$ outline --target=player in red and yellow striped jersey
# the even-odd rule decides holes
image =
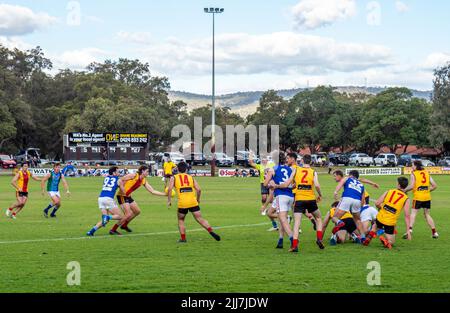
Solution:
[[[11,218],[15,219],[17,214],[22,210],[26,203],[28,199],[28,192],[29,194],[28,186],[30,179],[37,181],[41,181],[41,179],[34,177],[28,169],[28,163],[22,163],[20,168],[14,176],[10,184],[15,188],[16,192],[16,197],[17,201],[9,208],[6,211],[6,215]]]
[[[178,242],[185,243],[186,241],[186,235],[185,218],[189,211],[192,213],[195,219],[202,227],[206,229],[211,236],[217,241],[221,240],[220,236],[215,233],[209,223],[202,216],[199,205],[201,192],[200,187],[195,179],[190,175],[186,173],[187,169],[187,164],[181,161],[178,165],[178,169],[179,173],[174,175],[170,179],[167,193],[168,199],[168,207],[171,207],[172,191],[174,188],[178,197],[178,225],[181,238]]]
[[[421,161],[414,161],[412,166],[413,172],[411,173],[410,184],[406,190],[408,191],[413,190],[413,203],[411,215],[410,228],[412,234],[412,229],[415,223],[416,216],[420,209],[423,209],[425,218],[432,231],[432,237],[436,239],[440,236],[437,232],[434,221],[430,214],[431,206],[431,192],[437,188],[437,185],[432,178],[427,170],[422,165]],[[406,238],[406,234],[402,237]]]
[[[371,239],[378,235],[381,241],[386,248],[391,249],[395,241],[395,228],[399,217],[402,210],[404,210],[405,220],[407,231],[407,239],[411,240],[411,234],[409,230],[410,217],[408,196],[405,191],[408,186],[408,179],[404,177],[400,177],[396,180],[398,181],[397,189],[392,189],[384,193],[375,203],[379,211],[377,215],[376,220],[372,227],[372,228],[363,244],[366,246],[370,243]]]
[[[121,235],[117,230],[120,225],[121,230],[122,229],[128,232],[132,232],[128,225],[131,221],[141,213],[141,211],[138,205],[135,200],[131,197],[132,193],[142,186],[149,192],[154,195],[165,196],[166,194],[158,191],[153,188],[148,182],[146,178],[149,174],[149,168],[146,166],[140,166],[137,173],[133,173],[126,175],[119,180],[119,186],[120,190],[118,193],[117,198],[118,202],[121,206],[124,212],[123,218],[116,224],[113,227],[110,231],[110,235]]]

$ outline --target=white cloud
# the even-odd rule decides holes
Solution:
[[[425,70],[433,70],[439,67],[441,67],[445,65],[449,62],[450,62],[450,53],[435,52],[437,53],[432,53],[427,56],[423,64],[422,63],[422,68]]]
[[[339,42],[330,38],[299,34],[291,32],[279,32],[260,35],[253,35],[242,33],[221,34],[216,37],[216,65],[217,73],[234,75],[239,74],[273,73],[278,74],[322,74],[332,71],[351,72],[376,67],[391,65],[391,50],[385,46],[365,44]],[[164,73],[188,75],[194,76],[209,73],[211,69],[211,38],[205,38],[188,42],[183,42],[173,38],[161,44],[147,46],[140,51],[143,59],[148,60],[152,68]]]
[[[396,1],[395,4],[396,10],[401,13],[404,13],[408,11],[409,10],[409,6],[403,2],[401,1]]]
[[[117,37],[121,40],[128,42],[139,44],[147,44],[151,43],[151,34],[148,32],[132,32],[120,31],[117,33]]]
[[[54,63],[54,69],[57,70],[67,68],[74,70],[84,70],[90,63],[95,62],[103,62],[107,58],[108,58],[112,55],[107,52],[97,48],[84,48],[82,49],[65,51],[59,55],[49,56]]]
[[[302,0],[292,8],[292,13],[296,27],[300,28],[313,29],[332,24],[340,20],[343,20],[353,16],[356,14],[356,2],[353,0]]]
[[[0,35],[12,36],[28,34],[56,23],[57,18],[51,16],[46,13],[36,13],[26,7],[16,5],[0,4]]]
[[[10,37],[0,36],[0,44],[9,49],[13,49],[16,48],[20,50],[27,50],[33,48],[33,46],[25,42],[19,38],[17,37]]]

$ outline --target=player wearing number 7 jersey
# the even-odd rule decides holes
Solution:
[[[402,210],[404,210],[406,227],[407,227],[407,239],[411,240],[411,235],[409,229],[410,216],[408,196],[406,195],[405,190],[408,186],[408,179],[404,177],[400,177],[396,180],[398,181],[397,189],[392,189],[384,193],[375,203],[379,210],[374,225],[363,243],[366,247],[376,235],[379,235],[380,240],[386,248],[391,249],[395,241],[395,226]]]
[[[98,201],[99,208],[102,213],[102,217],[100,221],[88,232],[87,231],[87,236],[94,236],[95,232],[100,228],[105,226],[111,219],[116,220],[121,220],[123,215],[115,201],[114,198],[119,185],[118,167],[111,167],[108,172],[109,175],[104,178],[102,190],[99,196]]]
[[[419,210],[423,208],[424,212],[425,218],[432,231],[432,237],[437,239],[439,236],[436,230],[434,221],[430,214],[431,206],[431,192],[437,188],[437,185],[434,181],[430,175],[427,170],[425,170],[421,162],[422,161],[414,161],[412,167],[413,172],[411,173],[410,184],[407,189],[406,187],[406,192],[413,190],[413,204],[411,216],[410,227],[411,233],[415,222],[416,216]],[[402,237],[406,240],[406,234]]]
[[[178,242],[181,243],[186,243],[186,235],[185,218],[188,213],[191,212],[198,223],[207,230],[210,235],[217,241],[221,240],[220,236],[215,233],[209,223],[202,216],[199,205],[201,190],[196,180],[190,175],[186,173],[188,165],[184,162],[180,162],[178,165],[178,169],[179,173],[171,177],[169,182],[167,195],[168,197],[168,206],[170,209],[172,197],[172,190],[175,189],[178,196],[178,225],[181,238]]]

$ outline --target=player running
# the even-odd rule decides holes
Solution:
[[[264,186],[274,187],[278,185],[278,188],[274,189],[274,196],[275,198],[272,207],[277,208],[278,218],[280,222],[279,239],[276,248],[281,249],[283,248],[284,233],[288,235],[291,243],[291,249],[293,244],[293,234],[288,221],[288,214],[294,202],[294,195],[292,191],[292,185],[281,189],[280,185],[291,179],[292,180],[295,174],[295,172],[292,167],[296,161],[296,157],[293,161],[291,156],[286,158],[284,152],[279,152],[279,164],[269,170],[264,181]]]
[[[271,161],[269,162],[266,156],[262,157],[261,164],[256,164],[254,161],[254,154],[250,152],[249,157],[249,165],[257,170],[258,170],[259,174],[261,194],[261,200],[262,204],[261,208],[261,212],[263,215],[267,215],[270,220],[271,220],[272,226],[268,231],[278,231],[278,226],[276,220],[277,216],[275,211],[270,206],[267,210],[268,205],[273,202],[273,190],[265,186],[264,185],[265,177],[268,171],[275,166],[275,163]]]
[[[410,185],[406,188],[406,192],[413,191],[413,202],[410,225],[410,230],[411,234],[415,223],[416,216],[419,210],[423,208],[425,218],[432,232],[432,238],[437,239],[439,235],[436,230],[435,224],[433,219],[430,214],[431,206],[431,192],[437,188],[437,185],[432,178],[427,170],[425,170],[421,162],[422,161],[414,161],[412,167],[413,171],[411,175],[410,181]],[[404,234],[402,238],[407,239],[407,234]]]
[[[47,181],[47,192],[51,200],[48,206],[43,211],[44,217],[48,218],[48,214],[49,210],[53,208],[53,210],[50,215],[51,219],[56,217],[56,213],[61,206],[61,196],[59,190],[59,185],[62,180],[63,185],[67,195],[70,195],[69,187],[67,182],[64,176],[61,171],[61,167],[60,163],[55,163],[52,170],[41,180],[41,184],[42,194],[45,195],[44,186]]]
[[[116,220],[120,220],[123,216],[122,212],[119,208],[114,199],[117,189],[119,186],[119,174],[118,167],[115,166],[110,168],[108,172],[108,176],[104,178],[103,185],[101,192],[98,199],[98,204],[100,209],[102,213],[102,218],[91,230],[87,232],[87,236],[94,236],[95,232],[100,228],[105,226],[111,219]]]
[[[124,212],[124,216],[122,220],[115,224],[110,231],[110,235],[121,235],[117,230],[120,225],[121,230],[122,229],[128,232],[133,232],[128,226],[129,223],[141,213],[141,211],[138,205],[135,200],[131,197],[132,193],[140,187],[144,186],[147,191],[154,195],[162,196],[166,196],[166,194],[162,192],[156,190],[148,183],[146,178],[149,174],[149,168],[143,165],[139,167],[137,173],[133,174],[133,173],[126,175],[119,180],[119,186],[120,190],[117,196],[118,203],[120,204]]]
[[[181,238],[178,242],[181,243],[187,243],[186,236],[185,218],[189,211],[191,212],[197,222],[208,231],[208,232],[216,241],[220,241],[221,237],[214,232],[208,221],[203,218],[201,214],[199,205],[200,201],[201,191],[200,187],[196,180],[190,175],[186,173],[187,169],[187,164],[181,161],[178,165],[178,169],[179,173],[170,178],[167,195],[168,197],[168,207],[171,207],[172,193],[174,187],[178,196],[178,225]]]
[[[363,244],[366,246],[370,243],[371,239],[378,235],[379,235],[380,240],[386,248],[391,249],[395,241],[395,226],[402,210],[404,210],[406,227],[407,229],[406,237],[409,241],[411,239],[410,224],[410,217],[408,196],[407,196],[405,191],[408,186],[408,179],[404,177],[400,177],[396,180],[398,181],[397,189],[392,189],[386,192],[376,201],[376,205],[380,210],[376,218],[376,221]]]
[[[345,225],[340,219],[346,212],[350,212],[353,217],[359,233],[359,235],[364,236],[363,228],[360,217],[360,208],[365,205],[364,191],[365,189],[363,184],[358,180],[359,176],[359,172],[356,170],[351,170],[349,173],[349,177],[343,177],[343,172],[339,170],[335,172],[335,179],[338,184],[334,192],[335,201],[338,199],[338,192],[343,188],[344,190],[336,212],[332,219],[336,225],[333,229],[333,234],[335,234],[339,229]],[[364,237],[360,239],[362,241]]]
[[[339,229],[336,233],[332,234],[330,240],[330,245],[334,245],[344,243],[350,236],[354,241],[356,237],[355,232],[357,228],[352,215],[347,211],[340,219],[345,225]],[[327,213],[324,218],[323,225],[323,233],[325,233],[327,227],[330,221],[334,216],[337,207],[339,203],[338,200],[331,205],[331,209]]]
[[[6,211],[6,216],[11,218],[16,219],[17,214],[23,209],[28,199],[28,186],[30,178],[36,181],[41,181],[41,179],[34,177],[28,169],[28,163],[22,163],[20,169],[14,176],[10,184],[15,188],[16,192],[16,197],[17,201],[9,208]]]
[[[317,204],[321,200],[322,196],[317,173],[311,167],[312,160],[311,155],[303,155],[303,167],[296,166],[295,175],[280,186],[281,187],[287,187],[293,183],[296,187],[295,196],[294,217],[293,242],[291,252],[298,252],[299,233],[302,214],[311,214],[313,217],[315,222],[314,224],[317,230],[316,233],[316,243],[320,249],[324,249],[323,241],[322,222],[322,216]],[[294,153],[288,153],[288,164],[292,164],[291,160],[296,160],[292,163],[296,164],[297,155]],[[317,197],[316,197],[314,189],[317,193]]]

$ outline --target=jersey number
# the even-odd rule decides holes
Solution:
[[[107,177],[104,181],[103,190],[108,191],[112,191],[112,188],[115,186],[116,182],[116,178]]]
[[[308,171],[304,170],[302,171],[303,175],[301,181],[302,184],[306,184],[308,183],[306,179],[307,175],[308,175]]]
[[[283,174],[283,180],[281,181],[285,182],[289,179],[288,172],[286,169],[281,169],[281,171]]]
[[[422,177],[422,179],[421,183],[425,184],[427,181],[426,175],[423,171],[422,173],[420,173]]]
[[[181,187],[185,186],[189,186],[189,181],[188,176],[184,175],[180,175],[179,178]]]
[[[394,204],[394,205],[398,203],[403,197],[404,199],[404,194],[399,193],[395,192],[393,192],[388,202]],[[398,197],[394,202],[392,202],[394,198],[394,197],[397,193]]]

